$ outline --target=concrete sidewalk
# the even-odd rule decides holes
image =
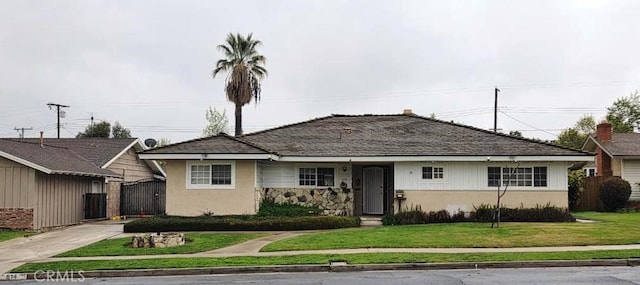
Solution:
[[[13,239],[0,243],[0,274],[8,272],[14,268],[28,262],[43,260],[60,253],[64,252],[93,243],[106,238],[120,234],[123,230],[123,222],[101,221],[99,222],[91,222],[39,234],[27,237]]]
[[[30,261],[34,262],[68,261],[89,260],[121,260],[144,259],[173,258],[182,258],[203,257],[212,258],[242,256],[286,256],[308,254],[343,254],[366,253],[491,253],[514,252],[543,252],[576,251],[615,250],[635,249],[640,250],[640,244],[624,245],[603,245],[581,246],[553,247],[530,247],[508,248],[369,248],[347,249],[312,250],[292,251],[262,252],[258,251],[267,244],[276,241],[299,235],[300,233],[284,232],[282,233],[260,238],[249,241],[232,246],[211,251],[189,254],[142,255],[134,256],[110,256],[49,258]]]

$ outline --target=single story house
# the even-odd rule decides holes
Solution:
[[[596,134],[588,137],[583,147],[583,150],[596,153],[595,164],[596,166],[595,175],[604,177],[617,176],[629,182],[632,187],[632,191],[630,200],[640,201],[640,133],[612,133],[612,124],[605,122],[598,125]]]
[[[113,139],[103,138],[21,139],[1,138],[0,143],[0,228],[40,229],[75,224],[83,220],[87,205],[84,205],[83,195],[90,193],[106,193],[106,217],[119,214],[119,206],[120,186],[122,182],[165,177],[165,173],[154,160],[143,161],[138,158],[137,152],[145,149],[138,139]]]
[[[320,206],[329,215],[380,215],[397,211],[401,207],[419,207],[423,210],[473,211],[475,206],[496,202],[496,190],[508,183],[509,190],[502,200],[504,205],[514,207],[550,204],[561,207],[568,207],[567,179],[568,169],[574,162],[593,161],[593,154],[537,141],[500,134],[477,128],[415,115],[408,109],[401,115],[333,115],[234,137],[224,134],[182,142],[141,152],[141,159],[166,160],[167,182],[167,214],[192,216],[211,211],[215,214],[255,214],[262,198],[267,197],[278,201]]]

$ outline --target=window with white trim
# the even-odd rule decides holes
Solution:
[[[188,181],[187,188],[194,189],[234,189],[235,167],[235,162],[217,162],[195,162],[187,163],[187,179]]]
[[[324,168],[316,167],[318,168],[310,167],[300,167],[299,170],[299,186],[335,186],[335,168]]]
[[[525,167],[511,168],[507,167],[503,168],[499,167],[488,167],[488,186],[491,187],[505,186],[530,187],[546,187],[548,183],[547,167]]]
[[[427,167],[422,167],[422,179],[444,179],[444,168],[442,167],[435,167],[429,166]]]

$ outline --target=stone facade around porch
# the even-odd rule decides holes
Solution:
[[[255,190],[261,194],[256,195],[259,199],[268,198],[277,203],[290,203],[308,206],[316,206],[324,211],[324,215],[341,215],[350,216],[354,214],[354,199],[352,189],[332,188],[259,188]],[[257,201],[258,208],[260,201]]]

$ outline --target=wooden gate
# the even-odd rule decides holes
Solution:
[[[84,197],[84,219],[101,219],[106,218],[106,209],[107,197],[106,193],[85,193],[83,199]]]
[[[605,210],[599,197],[599,187],[604,181],[611,177],[595,176],[583,178],[581,182],[581,196],[579,201],[576,206],[576,210],[581,211],[602,211]]]
[[[140,181],[123,183],[121,187],[120,206],[120,214],[125,216],[138,215],[156,215],[165,213],[166,209],[166,184],[164,181],[154,180],[142,180]]]

